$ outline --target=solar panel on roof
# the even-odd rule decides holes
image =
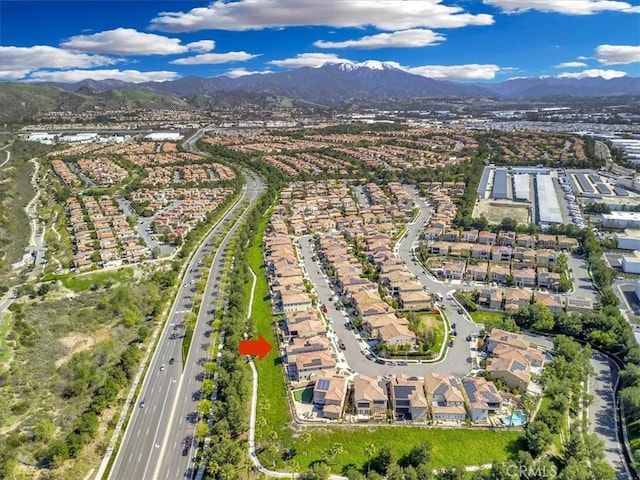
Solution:
[[[507,171],[504,169],[495,169],[494,179],[492,193],[492,199],[504,199],[508,198],[507,185]]]
[[[317,388],[320,390],[327,390],[329,387],[330,383],[331,382],[327,379],[322,378],[317,381]]]

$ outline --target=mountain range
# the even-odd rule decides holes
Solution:
[[[81,111],[85,108],[129,107],[134,108],[172,108],[179,109],[202,108],[221,103],[232,106],[244,101],[263,103],[271,96],[284,97],[297,101],[322,106],[338,106],[346,102],[388,99],[407,100],[423,98],[487,98],[499,101],[553,96],[590,97],[620,95],[640,95],[640,77],[622,77],[609,80],[599,77],[577,79],[552,77],[518,78],[496,83],[471,83],[437,80],[411,73],[390,63],[370,61],[361,63],[327,63],[319,67],[304,67],[289,71],[253,74],[233,78],[226,76],[209,77],[187,76],[173,81],[133,83],[113,79],[101,80],[89,79],[74,83],[0,83],[0,113],[0,121],[23,121],[35,113],[50,110],[65,110]],[[8,115],[5,106],[13,113]],[[37,87],[49,87],[42,91]]]
[[[172,81],[158,82],[131,83],[115,80],[86,80],[72,84],[45,84],[74,91],[83,86],[87,86],[97,91],[118,90],[139,90],[184,97],[218,92],[241,91],[271,94],[315,102],[339,102],[350,99],[378,98],[447,97],[482,97],[515,98],[562,95],[583,96],[616,95],[640,95],[640,77],[623,77],[607,80],[600,77],[591,77],[582,79],[550,77],[519,78],[497,83],[466,83],[431,79],[396,67],[391,63],[368,61],[360,63],[327,63],[319,67],[305,67],[282,72],[252,74],[234,78],[226,76],[209,77],[189,76]]]

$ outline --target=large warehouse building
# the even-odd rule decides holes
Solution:
[[[554,187],[553,180],[550,175],[538,174],[536,177],[536,195],[537,215],[539,223],[544,227],[554,224],[562,224],[563,220],[558,198]]]

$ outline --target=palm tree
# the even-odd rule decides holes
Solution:
[[[300,441],[303,443],[304,447],[304,455],[308,455],[307,447],[311,440],[311,436],[309,432],[305,431],[301,433],[300,437]]]
[[[371,464],[371,460],[373,456],[374,456],[376,452],[376,448],[375,444],[371,443],[365,447],[365,453],[367,457],[367,474],[371,473],[370,472]]]
[[[299,463],[295,460],[291,460],[289,464],[289,470],[290,470],[292,474],[291,479],[295,479],[297,474],[300,469],[300,467]]]

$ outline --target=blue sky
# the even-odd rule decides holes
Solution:
[[[552,76],[614,78],[624,76],[640,77],[640,0],[270,0],[164,1],[160,0],[100,1],[89,0],[57,1],[1,0],[0,5],[0,79],[14,81],[46,81],[73,82],[88,78],[100,79],[113,78],[132,82],[173,80],[188,75],[210,76],[276,72],[305,66],[314,67],[327,62],[350,62],[379,61],[417,74],[443,80],[496,82],[516,77]]]

